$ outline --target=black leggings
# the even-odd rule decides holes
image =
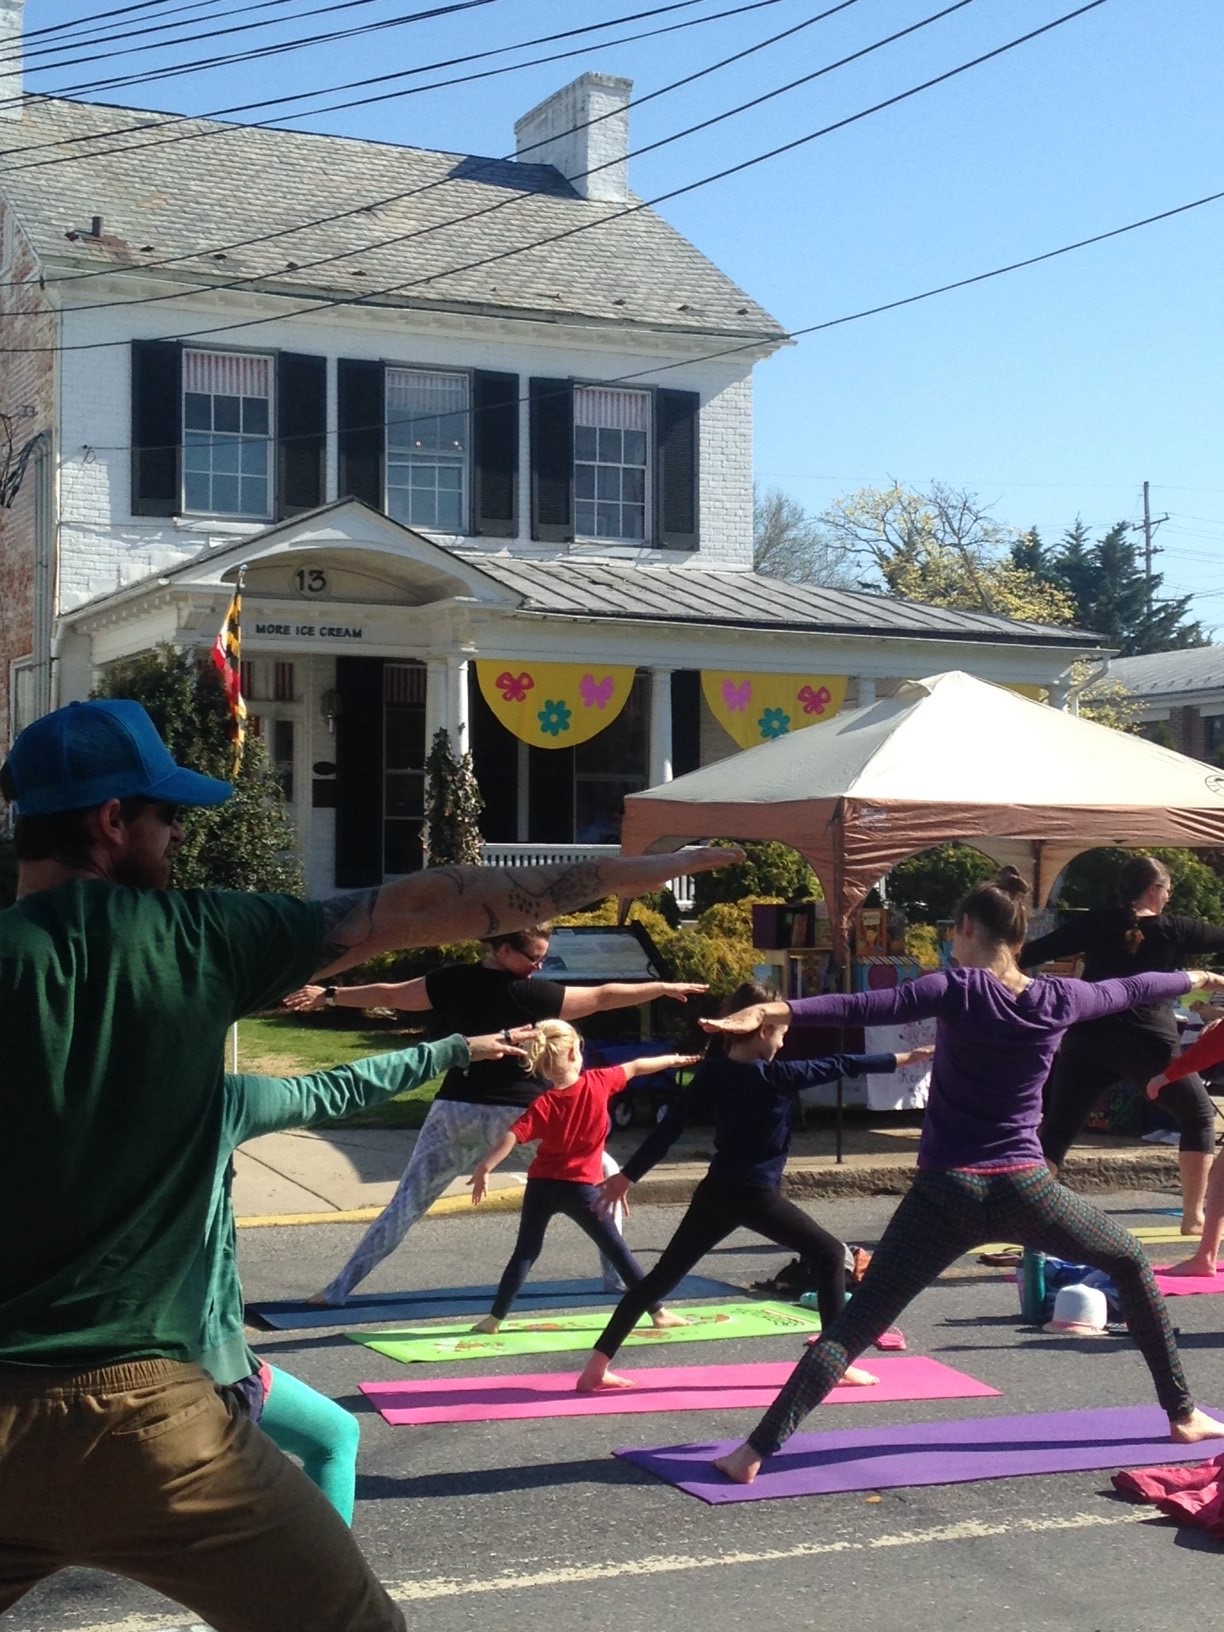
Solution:
[[[748,1441],[761,1456],[772,1455],[796,1429],[801,1419],[825,1398],[856,1357],[896,1320],[908,1303],[965,1251],[985,1239],[1003,1238],[1108,1272],[1117,1287],[1124,1319],[1151,1372],[1160,1404],[1172,1420],[1184,1420],[1193,1408],[1165,1305],[1143,1251],[1133,1236],[1105,1213],[1061,1185],[1041,1165],[1001,1174],[946,1170],[921,1170],[887,1227],[858,1288],[843,1311],[808,1349]]]
[[[610,1220],[594,1210],[600,1193],[595,1185],[572,1181],[529,1178],[525,1187],[517,1241],[496,1292],[491,1315],[500,1320],[506,1316],[541,1250],[548,1225],[559,1213],[573,1220],[596,1245],[602,1255],[610,1260],[626,1285],[634,1286],[641,1282],[645,1273]],[[642,1306],[654,1312],[659,1304],[652,1302]]]
[[[1059,1050],[1047,1088],[1047,1102],[1040,1135],[1043,1151],[1049,1160],[1059,1166],[1082,1129],[1099,1095],[1122,1080],[1142,1091],[1151,1078],[1164,1070],[1174,1056],[1174,1048],[1155,1035],[1094,1028],[1084,1036],[1074,1027]],[[1207,1154],[1215,1150],[1215,1109],[1201,1076],[1193,1074],[1164,1086],[1156,1102],[1175,1118],[1181,1131],[1179,1150]]]
[[[746,1228],[814,1263],[816,1267],[820,1316],[824,1325],[830,1324],[845,1302],[845,1249],[842,1242],[815,1223],[806,1213],[772,1189],[707,1176],[698,1186],[686,1214],[652,1270],[625,1293],[594,1348],[611,1360],[653,1299],[663,1299],[711,1249],[738,1228]]]

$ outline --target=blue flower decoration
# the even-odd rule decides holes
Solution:
[[[790,717],[780,708],[767,708],[757,723],[763,741],[779,737],[788,733],[790,728]]]
[[[571,711],[563,700],[546,700],[542,709],[538,712],[537,717],[542,733],[556,737],[569,730],[572,716]]]

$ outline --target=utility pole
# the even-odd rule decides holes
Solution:
[[[1153,558],[1157,551],[1153,543],[1155,529],[1169,519],[1168,514],[1155,518],[1151,517],[1150,500],[1150,482],[1145,479],[1142,485],[1143,503],[1143,523],[1131,524],[1130,531],[1142,531],[1144,539],[1144,568],[1147,609],[1150,615],[1152,607]]]

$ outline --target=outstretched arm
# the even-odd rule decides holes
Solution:
[[[425,979],[421,977],[410,981],[339,987],[334,988],[333,1006],[347,1008],[384,1008],[412,1012],[425,1012],[431,1008]],[[285,1006],[298,1012],[310,1012],[324,1008],[327,987],[311,984],[287,995],[283,1000]]]
[[[609,983],[585,988],[567,987],[560,1018],[572,1022],[594,1014],[640,1004],[645,1004],[664,997],[684,1003],[691,996],[704,995],[709,987],[702,983],[668,982],[657,981],[633,983]]]
[[[527,928],[610,895],[633,896],[660,888],[673,877],[708,871],[742,859],[742,852],[710,845],[657,856],[603,858],[559,866],[525,868],[443,867],[428,869],[373,889],[334,896],[323,902],[324,924],[323,962],[315,977],[317,982],[382,952],[476,938]]]
[[[620,1068],[627,1080],[633,1080],[638,1077],[671,1070],[675,1070],[699,1064],[702,1058],[700,1054],[685,1054],[645,1056],[623,1063]]]

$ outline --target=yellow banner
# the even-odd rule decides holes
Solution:
[[[535,661],[478,659],[476,666],[480,691],[496,718],[518,738],[532,746],[553,749],[572,747],[594,738],[618,717],[628,698],[636,673],[636,667],[545,663]]]
[[[705,699],[716,719],[741,748],[747,748],[834,717],[844,703],[848,682],[846,677],[702,670],[702,686]]]

